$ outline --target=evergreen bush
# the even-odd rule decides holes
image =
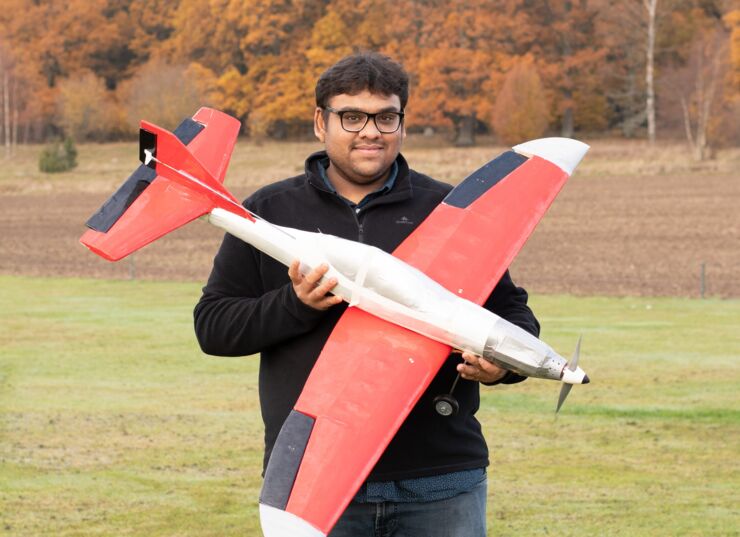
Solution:
[[[39,170],[46,173],[54,173],[67,171],[76,167],[77,163],[76,159],[77,155],[77,151],[74,142],[71,138],[67,138],[61,143],[58,141],[48,145],[44,149],[41,153],[39,160]]]

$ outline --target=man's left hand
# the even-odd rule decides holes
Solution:
[[[463,352],[462,357],[465,363],[457,365],[457,370],[463,379],[476,381],[487,384],[495,382],[499,380],[506,374],[507,370],[499,367],[494,364],[475,354],[467,352]]]

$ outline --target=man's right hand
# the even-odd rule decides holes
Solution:
[[[320,284],[319,282],[329,269],[328,265],[323,264],[316,268],[304,277],[299,270],[300,264],[300,260],[294,260],[290,265],[288,273],[292,283],[294,291],[301,302],[312,308],[319,310],[326,310],[332,306],[342,302],[342,298],[338,296],[329,294],[332,289],[336,286],[338,282],[335,278],[330,278]]]

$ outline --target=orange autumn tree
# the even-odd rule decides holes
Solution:
[[[290,133],[309,133],[314,110],[314,88],[316,79],[327,68],[342,57],[352,52],[352,30],[346,19],[349,15],[342,16],[333,5],[329,4],[324,12],[307,5],[307,13],[315,17],[315,22],[303,32],[295,32],[295,49],[289,52],[290,62],[273,61],[267,68],[267,74],[261,87],[266,88],[255,97],[253,112],[250,119],[251,130],[256,133],[272,132],[273,136],[283,137]]]
[[[446,10],[437,5],[427,6],[425,10],[426,17],[419,31],[419,59],[416,67],[417,89],[414,95],[414,106],[418,113],[418,121],[437,127],[447,127],[454,129],[456,145],[473,145],[478,122],[490,117],[495,96],[510,57],[515,47],[514,43],[519,33],[516,22],[520,20],[520,14],[515,10],[505,11],[510,2],[501,2],[497,9],[491,9],[490,2],[479,0],[469,3],[458,3]]]
[[[158,54],[170,63],[190,62],[189,72],[195,79],[199,94],[205,96],[204,101],[244,121],[252,107],[256,90],[247,75],[247,59],[240,45],[243,35],[246,30],[243,13],[248,7],[248,3],[241,0],[180,0],[174,13],[172,22],[173,30],[170,38],[159,44]]]
[[[282,21],[292,29],[290,40],[281,44],[281,57],[266,69],[269,76],[264,76],[263,91],[257,91],[250,119],[251,130],[256,131],[256,124],[271,131],[271,135],[281,137],[289,133],[310,133],[313,114],[315,82],[322,72],[346,55],[363,50],[382,50],[382,44],[387,41],[388,32],[392,25],[388,23],[387,0],[334,0],[330,2],[305,1],[293,4],[295,9],[291,12],[291,17]]]
[[[206,101],[205,96],[200,93],[200,87],[186,65],[169,63],[159,59],[154,59],[138,70],[136,75],[120,86],[119,95],[130,132],[138,132],[139,121],[144,118],[171,130],[177,127],[183,118],[188,117]]]
[[[233,69],[241,75],[247,71],[245,56],[239,45],[245,29],[242,24],[242,11],[247,8],[244,2],[231,0],[180,0],[173,15],[172,23],[173,29],[170,38],[162,42],[159,48],[160,53],[171,63],[187,61],[198,63],[220,76]]]
[[[716,23],[712,25],[697,32],[687,64],[674,72],[672,89],[681,105],[685,134],[695,160],[700,161],[710,157],[714,146],[729,132],[738,132],[737,117],[726,121],[728,114],[731,116],[737,113],[737,108],[733,106],[731,92],[736,94],[737,88],[725,82],[730,66],[729,32]]]
[[[121,18],[121,8],[109,7],[107,0],[70,0],[64,3],[56,2],[37,3],[33,8],[34,14],[26,18],[26,31],[31,31],[33,36],[24,45],[30,47],[31,54],[40,65],[47,78],[49,87],[54,87],[57,77],[63,77],[88,69],[105,80],[108,87],[113,88],[128,66],[131,56]],[[38,33],[39,23],[46,25],[45,32]]]
[[[11,130],[23,140],[40,140],[46,136],[61,134],[57,122],[57,104],[58,82],[71,74],[86,70],[99,70],[108,74],[112,51],[118,49],[121,44],[115,25],[102,11],[105,3],[99,0],[89,2],[73,1],[66,4],[17,0],[6,0],[0,13],[0,38],[14,59],[14,79],[22,83],[22,91],[17,94],[10,119],[17,125]]]
[[[730,32],[729,44],[730,78],[729,83],[735,88],[731,99],[735,101],[740,100],[740,9],[735,9],[728,12],[724,17],[724,21]]]
[[[322,3],[315,0],[229,0],[226,14],[239,40],[235,56],[242,65],[231,62],[235,71],[230,68],[219,81],[219,88],[225,102],[232,102],[236,100],[229,90],[250,96],[251,101],[241,107],[242,116],[248,131],[257,136],[271,135],[281,137],[288,133],[296,119],[305,117],[305,102],[307,73],[302,51],[306,49],[312,22],[316,20]]]
[[[551,125],[569,136],[574,129],[600,131],[622,124],[627,134],[644,126],[647,93],[643,1],[591,0],[471,0],[466,2],[439,0],[70,0],[64,3],[4,0],[0,16],[0,44],[12,59],[13,84],[22,85],[8,114],[15,127],[5,129],[22,139],[38,139],[61,134],[62,125],[57,108],[60,81],[94,73],[124,106],[127,96],[119,90],[155,60],[184,67],[203,100],[241,118],[249,133],[279,137],[309,132],[315,77],[344,54],[359,50],[377,50],[403,62],[411,78],[411,99],[406,113],[410,128],[432,127],[451,131],[459,144],[472,143],[476,130],[485,130],[492,120],[494,103],[515,58],[531,56],[550,106]],[[734,35],[729,57],[738,58],[737,19],[729,3],[718,0],[682,0],[661,2],[655,28],[656,111],[662,128],[677,127],[666,120],[663,76],[687,63],[696,31],[696,11],[724,20]]]
[[[494,108],[493,125],[496,133],[502,142],[509,144],[515,144],[540,137],[548,126],[548,105],[540,78],[531,58],[522,58],[507,74],[502,88],[497,97]]]
[[[116,133],[122,129],[117,107],[113,100],[112,92],[106,88],[105,81],[90,71],[83,71],[59,81],[56,103],[58,121],[67,136],[79,141],[103,140]]]
[[[69,101],[69,96],[60,95],[60,84],[69,79],[72,85],[77,84],[90,73],[104,82],[105,88],[112,89],[132,74],[141,60],[136,54],[148,55],[145,45],[138,53],[134,50],[140,25],[132,24],[130,9],[136,0],[71,0],[67,2],[25,2],[21,0],[7,0],[0,11],[0,26],[6,31],[13,50],[22,60],[25,81],[24,92],[27,98],[25,134],[24,139],[59,135],[66,128],[72,128],[69,118],[59,112],[62,101]],[[115,122],[105,122],[112,127],[106,131],[105,138],[116,132]],[[148,20],[157,19],[157,13],[152,13]],[[106,107],[111,106],[111,100],[106,98]],[[98,82],[85,85],[91,89]],[[91,91],[97,94],[99,88]]]
[[[592,4],[583,0],[543,0],[537,9],[527,11],[527,22],[532,29],[531,40],[523,45],[522,51],[532,55],[550,99],[552,119],[559,123],[561,136],[572,137],[576,128],[591,130],[606,129],[609,110],[604,81],[606,75],[605,64],[608,52],[601,35],[597,30],[596,20],[599,13]]]

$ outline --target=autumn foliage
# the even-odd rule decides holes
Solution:
[[[402,62],[411,75],[412,87],[407,114],[409,130],[443,132],[459,143],[472,143],[477,133],[494,133],[509,144],[547,132],[571,136],[575,131],[641,133],[645,123],[645,24],[642,0],[472,0],[468,1],[408,0],[79,0],[35,2],[4,0],[0,16],[0,134],[5,143],[43,140],[63,135],[98,140],[131,136],[140,117],[171,127],[201,104],[214,105],[242,119],[246,135],[280,137],[310,134],[314,83],[321,72],[344,55],[361,50],[378,50]],[[661,78],[691,65],[692,47],[709,29],[724,43],[723,78],[715,106],[736,102],[740,77],[740,13],[721,0],[682,0],[658,5],[656,63],[658,93],[657,106],[664,126],[672,125],[665,114],[674,116],[674,132],[683,132],[679,112],[672,111]]]
[[[118,132],[121,127],[112,95],[106,88],[104,80],[98,77],[91,71],[84,71],[59,81],[56,100],[57,106],[56,117],[59,125],[67,135],[77,140],[100,140]]]
[[[548,124],[548,105],[540,77],[531,61],[523,61],[515,65],[507,74],[494,106],[492,122],[495,130],[502,142],[509,144],[514,144],[539,137],[545,132]]]

